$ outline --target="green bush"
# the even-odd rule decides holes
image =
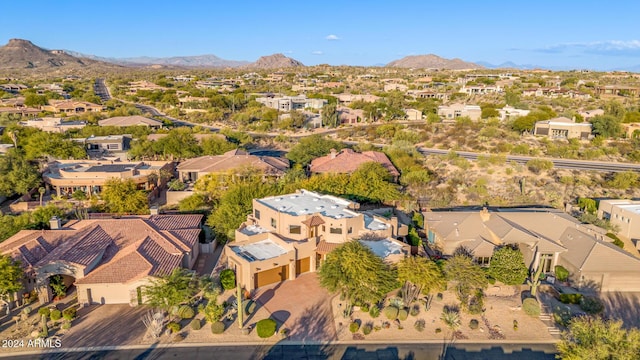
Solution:
[[[359,330],[360,326],[360,324],[358,322],[354,321],[349,325],[349,329],[351,333],[355,333]]]
[[[365,304],[367,303],[360,305],[360,310],[363,312],[369,312],[370,309],[369,304]]]
[[[71,328],[71,323],[69,322],[63,322],[65,323],[61,324],[61,329],[63,330],[67,330]]]
[[[180,331],[181,330],[181,326],[179,323],[175,322],[169,322],[168,324],[167,322],[166,328],[170,330],[172,333],[176,333]]]
[[[233,289],[236,287],[236,277],[234,271],[230,269],[226,269],[220,272],[220,278],[221,286],[222,286],[224,290],[228,290]]]
[[[370,334],[372,331],[373,330],[373,326],[370,324],[365,324],[362,328],[363,334],[366,335]]]
[[[587,297],[583,297],[580,302],[580,308],[584,311],[589,314],[597,314],[601,313],[604,309],[604,306],[600,300],[596,297],[593,297],[589,296]]]
[[[536,317],[540,315],[540,306],[538,302],[535,298],[526,298],[523,302],[522,308],[525,313],[530,316],[536,316]]]
[[[41,315],[46,315],[44,316],[49,317],[50,315],[50,309],[45,307],[46,308],[41,308],[38,310],[38,314]]]
[[[260,338],[268,338],[274,335],[276,330],[277,324],[275,320],[271,319],[264,319],[257,322],[256,327],[257,333]]]
[[[211,332],[214,334],[221,334],[225,331],[225,327],[224,323],[220,321],[216,321],[211,324]]]
[[[518,329],[518,321],[514,319],[513,322],[513,327],[514,331],[517,331]]]
[[[398,320],[403,321],[404,321],[408,318],[408,314],[409,315],[407,310],[403,308],[398,311],[398,315],[397,316]]]
[[[436,334],[438,334],[442,332],[442,329],[440,328],[436,328],[435,331]]]
[[[425,320],[421,319],[417,320],[416,321],[414,324],[414,328],[418,331],[420,332],[424,331],[426,325]]]
[[[477,291],[476,293],[471,299],[468,306],[468,313],[471,314],[475,315],[480,314],[484,311],[484,302],[483,298],[484,296],[482,292],[481,291]]]
[[[478,329],[479,325],[479,323],[477,319],[471,319],[469,323],[469,328],[473,330]]]
[[[555,275],[558,280],[562,282],[568,281],[567,280],[569,276],[569,272],[567,269],[560,265],[556,265],[554,271],[555,269]]]
[[[441,293],[437,293],[436,298],[438,301],[442,301],[443,299],[443,294]]]
[[[571,311],[568,307],[564,309],[557,307],[556,307],[553,314],[554,320],[556,323],[562,326],[568,326],[572,318]]]
[[[490,277],[487,277],[488,283],[492,285],[494,285],[496,283],[496,279],[492,277],[488,276]]]
[[[420,311],[420,306],[418,305],[414,305],[411,309],[410,311],[410,315],[414,317],[419,315]]]
[[[388,306],[384,308],[383,312],[386,318],[390,320],[394,320],[397,319],[399,311],[400,310],[396,307],[392,306]]]
[[[379,306],[375,305],[374,305],[370,308],[369,313],[372,318],[377,318],[380,314],[380,310]]]
[[[61,311],[56,309],[50,311],[50,316],[51,320],[56,321],[61,319],[62,315]]]
[[[562,303],[569,304],[579,304],[582,297],[582,294],[577,293],[574,293],[570,294],[560,294],[560,298],[559,299]]]
[[[251,300],[249,301],[248,301],[245,307],[245,313],[246,315],[250,315],[254,312],[256,308],[256,304],[255,301]]]
[[[200,330],[202,325],[200,319],[193,319],[190,323],[190,325],[191,329],[196,330]]]
[[[195,312],[193,308],[187,305],[183,305],[179,307],[177,313],[176,311],[176,315],[182,319],[190,319],[194,317],[195,316]]]
[[[62,315],[64,319],[69,321],[73,320],[76,316],[77,312],[76,308],[72,306],[65,309],[62,313]]]

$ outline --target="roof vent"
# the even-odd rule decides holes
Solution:
[[[278,199],[277,197],[274,201],[278,202],[282,200],[283,200],[280,196]]]
[[[280,208],[279,206],[279,210],[284,210],[287,208],[285,206],[281,206]]]
[[[331,209],[337,209],[338,207],[338,205],[333,205],[332,204]]]
[[[296,199],[299,197],[297,195],[293,195],[292,197],[291,195],[291,199]]]
[[[314,203],[315,202],[319,201],[319,199],[317,198],[313,198]]]
[[[325,206],[316,206],[316,209],[320,210],[325,208],[323,207]]]

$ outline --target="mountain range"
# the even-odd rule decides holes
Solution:
[[[306,66],[299,61],[281,54],[275,54],[261,57],[254,62],[223,59],[213,54],[192,56],[154,57],[143,56],[122,58],[104,57],[82,53],[70,50],[50,50],[39,47],[27,40],[19,39],[10,39],[8,43],[0,48],[0,70],[53,71],[58,70],[63,71],[81,69],[106,69],[129,67],[160,67],[183,68],[234,68],[257,69],[273,69]],[[457,58],[448,59],[432,54],[425,55],[413,55],[392,61],[387,64],[376,64],[378,66],[405,68],[463,70],[470,69],[523,69],[571,70],[571,67],[559,67],[525,64],[516,64],[512,62],[505,62],[497,65],[486,62],[469,62]],[[609,70],[640,72],[640,65],[622,68],[613,68]]]

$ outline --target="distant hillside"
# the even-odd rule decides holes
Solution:
[[[127,66],[140,66],[157,65],[183,67],[197,67],[201,68],[212,67],[239,67],[250,63],[247,61],[239,61],[223,59],[214,55],[181,56],[167,57],[146,57],[148,56],[123,58],[101,57],[93,55],[84,54],[77,52],[65,50],[68,53],[74,56],[102,61]]]
[[[8,43],[4,46],[0,47],[0,70],[15,70],[30,69],[41,70],[62,69],[66,70],[93,67],[113,67],[113,65],[94,60],[77,58],[61,50],[48,50],[37,46],[28,40],[16,39],[10,39]]]
[[[246,68],[265,69],[290,68],[291,67],[304,67],[304,64],[297,60],[288,57],[282,54],[272,54],[274,55],[264,56],[260,57],[256,62],[249,64],[245,66]]]
[[[401,59],[393,61],[387,64],[386,67],[415,68],[449,69],[450,70],[479,69],[485,68],[483,66],[470,62],[466,62],[460,59],[446,59],[433,54],[426,55],[419,55],[407,56]]]

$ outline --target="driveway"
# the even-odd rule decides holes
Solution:
[[[331,300],[333,296],[321,287],[316,272],[300,275],[297,279],[287,281],[271,286],[258,289],[254,298],[259,308],[254,315],[255,319],[249,318],[247,323],[252,323],[265,317],[270,313],[272,318],[277,320],[281,326],[290,330],[289,339],[299,341],[329,341],[337,339],[336,331],[331,308]]]
[[[69,332],[62,337],[62,346],[66,348],[71,347],[98,346],[125,345],[138,344],[144,335],[146,330],[141,320],[142,316],[150,309],[146,306],[132,307],[125,304],[117,305],[94,305],[80,309],[78,312],[78,317],[73,323]]]

